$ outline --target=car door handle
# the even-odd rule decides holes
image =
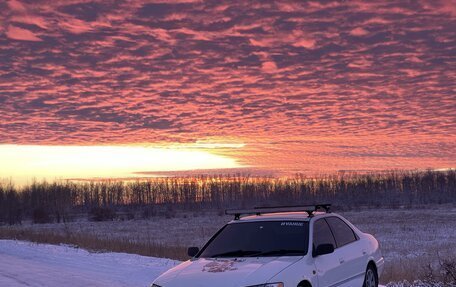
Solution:
[[[342,265],[345,261],[344,258],[339,258],[340,265],[341,263]]]
[[[367,252],[364,248],[362,251],[363,256],[364,255],[368,254],[367,253]]]

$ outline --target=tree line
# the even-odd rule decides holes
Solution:
[[[105,216],[110,219],[114,218],[116,212],[140,212],[145,217],[156,215],[158,211],[181,210],[186,211],[203,210],[220,210],[233,207],[249,207],[261,205],[290,205],[323,202],[327,202],[347,208],[354,208],[361,206],[392,207],[402,205],[454,203],[456,199],[456,170],[438,171],[392,171],[367,174],[345,173],[315,177],[310,177],[298,174],[288,178],[268,178],[237,175],[156,178],[146,180],[124,181],[109,180],[84,182],[64,181],[51,182],[37,181],[25,186],[19,187],[10,182],[0,184],[0,224],[19,224],[25,219],[31,219],[36,223],[70,221],[74,214],[90,214],[96,218],[103,220]]]

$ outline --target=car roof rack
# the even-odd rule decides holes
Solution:
[[[306,212],[310,218],[312,217],[316,211],[320,210],[324,210],[325,213],[330,213],[331,204],[317,204],[315,205],[306,205],[284,206],[258,207],[254,207],[253,209],[231,209],[225,210],[225,215],[234,215],[234,220],[239,220],[242,215],[256,215],[258,216],[262,214],[269,213],[295,212]]]

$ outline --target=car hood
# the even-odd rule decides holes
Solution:
[[[180,287],[184,286],[191,287],[233,287],[246,286],[267,283],[268,280],[281,271],[302,258],[303,257],[286,257],[238,258],[202,258],[185,262],[173,268],[162,275],[154,283],[164,287]]]

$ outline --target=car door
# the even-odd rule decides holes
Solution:
[[[340,264],[336,254],[337,250],[335,252],[330,254],[322,255],[314,257],[314,262],[316,271],[316,275],[318,279],[318,286],[321,287],[337,286],[339,282],[343,279],[338,269]],[[313,249],[314,251],[318,245],[323,244],[332,244],[336,249],[336,244],[335,239],[327,222],[323,218],[315,221],[313,225],[313,233],[312,237],[313,239],[312,243]]]
[[[337,247],[335,254],[337,254],[337,259],[340,264],[338,269],[339,274],[342,278],[338,286],[345,287],[362,286],[364,274],[366,268],[365,263],[362,244],[352,229],[340,218],[335,216],[325,218],[335,238]]]

